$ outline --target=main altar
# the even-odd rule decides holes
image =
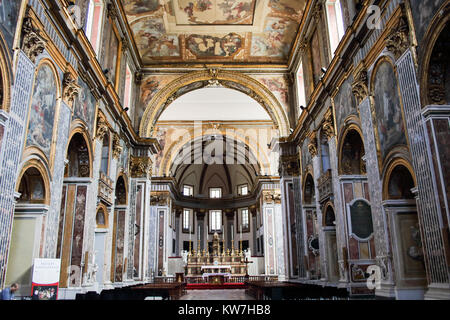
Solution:
[[[240,249],[235,249],[233,244],[232,248],[225,249],[224,240],[220,241],[218,234],[216,232],[213,237],[212,253],[204,249],[202,251],[198,246],[197,250],[189,250],[187,258],[187,276],[196,276],[201,277],[207,282],[222,282],[224,278],[228,278],[232,276],[245,276],[247,273],[246,261],[244,252],[242,250],[242,245],[240,245]]]

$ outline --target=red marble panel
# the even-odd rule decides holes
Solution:
[[[376,258],[376,252],[375,247],[374,238],[372,238],[369,243],[370,246],[371,258],[374,259]]]
[[[61,204],[59,222],[57,246],[56,258],[61,258],[62,240],[64,228],[65,218],[64,220],[65,215],[66,201],[67,186],[63,184],[62,193]]]
[[[136,200],[136,207],[135,224],[140,228],[140,232],[139,233],[135,232],[134,255],[134,277],[137,277],[139,274],[140,244],[140,240],[142,229],[141,223],[142,203],[142,185],[138,185],[137,187]]]
[[[349,253],[350,259],[359,259],[359,252],[358,241],[355,239],[350,237],[349,240]]]
[[[125,225],[125,221],[126,211],[122,210],[117,211],[117,215],[116,219],[117,219],[116,242],[115,267],[115,282],[123,282],[123,274],[124,252],[124,247]]]
[[[364,188],[364,196],[366,200],[370,202],[370,198],[369,189],[368,183],[365,183],[363,184]]]
[[[442,215],[446,225],[448,226],[447,218],[445,212],[445,198],[450,200],[450,144],[447,142],[450,141],[450,130],[449,119],[434,119],[433,121],[435,138],[436,138],[435,145],[432,146],[432,150],[433,154],[439,153],[439,157],[433,155],[433,161],[435,168],[435,173],[442,172],[442,176],[439,174],[436,175],[438,182],[443,182],[438,185],[439,195],[439,199],[441,204],[441,208],[443,208],[443,213]],[[443,183],[445,190],[441,187]],[[439,160],[439,163],[436,161]]]
[[[353,199],[353,187],[352,183],[345,183],[343,184],[344,192],[344,199],[346,204],[352,201]]]
[[[75,203],[75,211],[73,229],[72,244],[72,248],[71,265],[81,267],[81,263],[83,258],[83,240],[85,221],[86,206],[87,186],[81,185],[77,187]],[[76,277],[70,286],[81,286],[80,280],[81,281],[80,277]]]

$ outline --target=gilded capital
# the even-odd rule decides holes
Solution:
[[[151,175],[151,167],[152,163],[150,158],[148,157],[136,157],[131,155],[130,158],[130,171],[132,178],[149,178]]]
[[[46,42],[39,34],[39,30],[33,26],[31,17],[25,17],[23,23],[22,32],[23,36],[22,49],[29,59],[34,63],[35,63],[37,57],[44,51]]]
[[[102,114],[99,114],[98,118],[97,119],[96,135],[95,138],[101,140],[102,140],[109,129],[105,118]]]
[[[116,133],[114,133],[113,136],[113,143],[112,148],[113,158],[117,159],[119,158],[123,148],[120,143],[120,138],[118,134]]]
[[[359,71],[355,78],[355,80],[352,84],[352,92],[356,99],[358,106],[368,95],[368,79],[367,72],[366,70],[363,70]]]
[[[395,26],[394,26],[385,40],[387,49],[394,54],[395,58],[398,59],[409,46],[410,43],[409,38],[409,29],[407,19],[404,15],[399,18],[399,20]]]
[[[66,72],[64,75],[63,82],[63,99],[66,103],[70,104],[74,101],[75,97],[79,93],[80,87],[76,82],[75,78],[73,76],[70,72]]]

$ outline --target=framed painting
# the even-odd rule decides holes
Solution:
[[[51,66],[47,63],[43,63],[39,68],[36,74],[31,104],[26,140],[26,147],[34,146],[38,148],[50,159],[51,150],[54,128],[54,124],[57,100],[57,85],[54,72]]]
[[[407,142],[404,123],[403,119],[401,101],[399,95],[399,89],[396,75],[393,66],[387,59],[383,59],[378,64],[374,70],[374,75],[372,79],[372,87],[375,116],[374,125],[377,138],[378,136],[377,147],[380,158],[380,170],[382,170],[382,165],[391,150],[396,147],[401,145],[406,146]]]

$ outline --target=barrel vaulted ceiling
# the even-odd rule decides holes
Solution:
[[[179,63],[218,63],[216,62],[286,64],[290,56],[308,0],[121,0],[122,5],[138,51],[142,61],[145,65]]]

